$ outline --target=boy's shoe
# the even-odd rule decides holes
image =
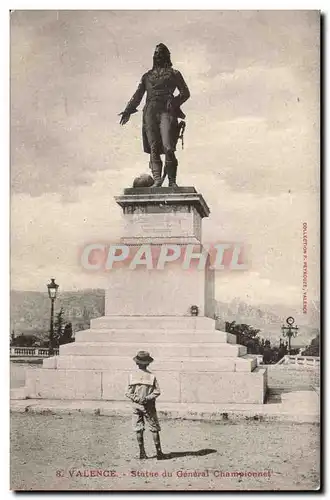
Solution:
[[[157,451],[157,455],[156,456],[157,460],[163,460],[167,457],[166,456],[162,451]]]
[[[141,451],[143,452],[140,452],[139,458],[140,460],[145,459],[147,459],[148,458],[145,451]]]

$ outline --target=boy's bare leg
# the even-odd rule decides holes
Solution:
[[[140,453],[139,457],[140,459],[144,459],[148,458],[145,451],[144,444],[144,439],[143,432],[142,430],[136,432],[138,444],[139,446],[139,453]]]
[[[156,450],[157,454],[157,459],[161,459],[164,458],[164,455],[161,448],[160,436],[158,431],[153,431],[152,434]]]

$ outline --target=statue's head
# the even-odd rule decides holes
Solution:
[[[153,64],[154,66],[163,67],[167,66],[171,68],[172,64],[170,56],[170,52],[166,45],[162,43],[161,43],[156,46],[153,58]]]

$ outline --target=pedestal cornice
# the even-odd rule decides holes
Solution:
[[[175,189],[169,188],[126,188],[123,195],[114,197],[116,201],[123,209],[125,213],[128,208],[138,207],[151,205],[169,207],[173,206],[173,207],[190,206],[195,207],[201,218],[208,217],[210,213],[210,210],[204,198],[201,194],[197,193],[195,187],[180,187]]]

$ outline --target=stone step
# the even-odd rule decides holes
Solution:
[[[69,344],[61,345],[59,351],[60,355],[74,355],[79,356],[83,355],[90,356],[126,356],[133,357],[140,350],[144,350],[149,351],[152,357],[162,359],[166,358],[199,357],[215,358],[224,357],[236,357],[245,355],[247,351],[246,347],[238,345],[222,343],[190,343],[183,344],[155,342],[128,343],[120,342],[106,343],[100,342],[74,342]]]
[[[225,343],[236,344],[236,336],[232,334],[220,331],[201,330],[189,332],[182,330],[162,330],[160,333],[159,330],[145,330],[129,329],[123,330],[90,329],[75,333],[75,342],[120,342],[151,343],[157,339],[163,343]]]
[[[216,372],[239,371],[252,372],[256,365],[256,361],[250,358],[249,359],[228,357],[205,359],[195,357],[187,359],[174,358],[170,360],[155,360],[150,366],[150,370],[155,373],[167,371],[184,372]],[[61,356],[45,359],[43,365],[46,368],[69,369],[110,370],[108,369],[116,370],[120,369],[125,370],[133,370],[137,368],[131,357],[103,356]],[[56,360],[55,363],[49,361],[52,359]]]
[[[91,329],[112,329],[119,330],[134,329],[159,330],[187,330],[191,331],[196,330],[208,330],[215,331],[216,320],[203,316],[143,316],[105,316],[97,318],[91,319]]]
[[[161,392],[158,402],[209,403],[261,404],[265,401],[266,389],[266,369],[257,368],[252,372],[206,372],[202,373],[184,372],[159,372],[159,380]],[[129,378],[129,372],[122,370],[89,370],[26,368],[26,396],[29,398],[73,400],[99,400],[128,401],[125,397]]]

